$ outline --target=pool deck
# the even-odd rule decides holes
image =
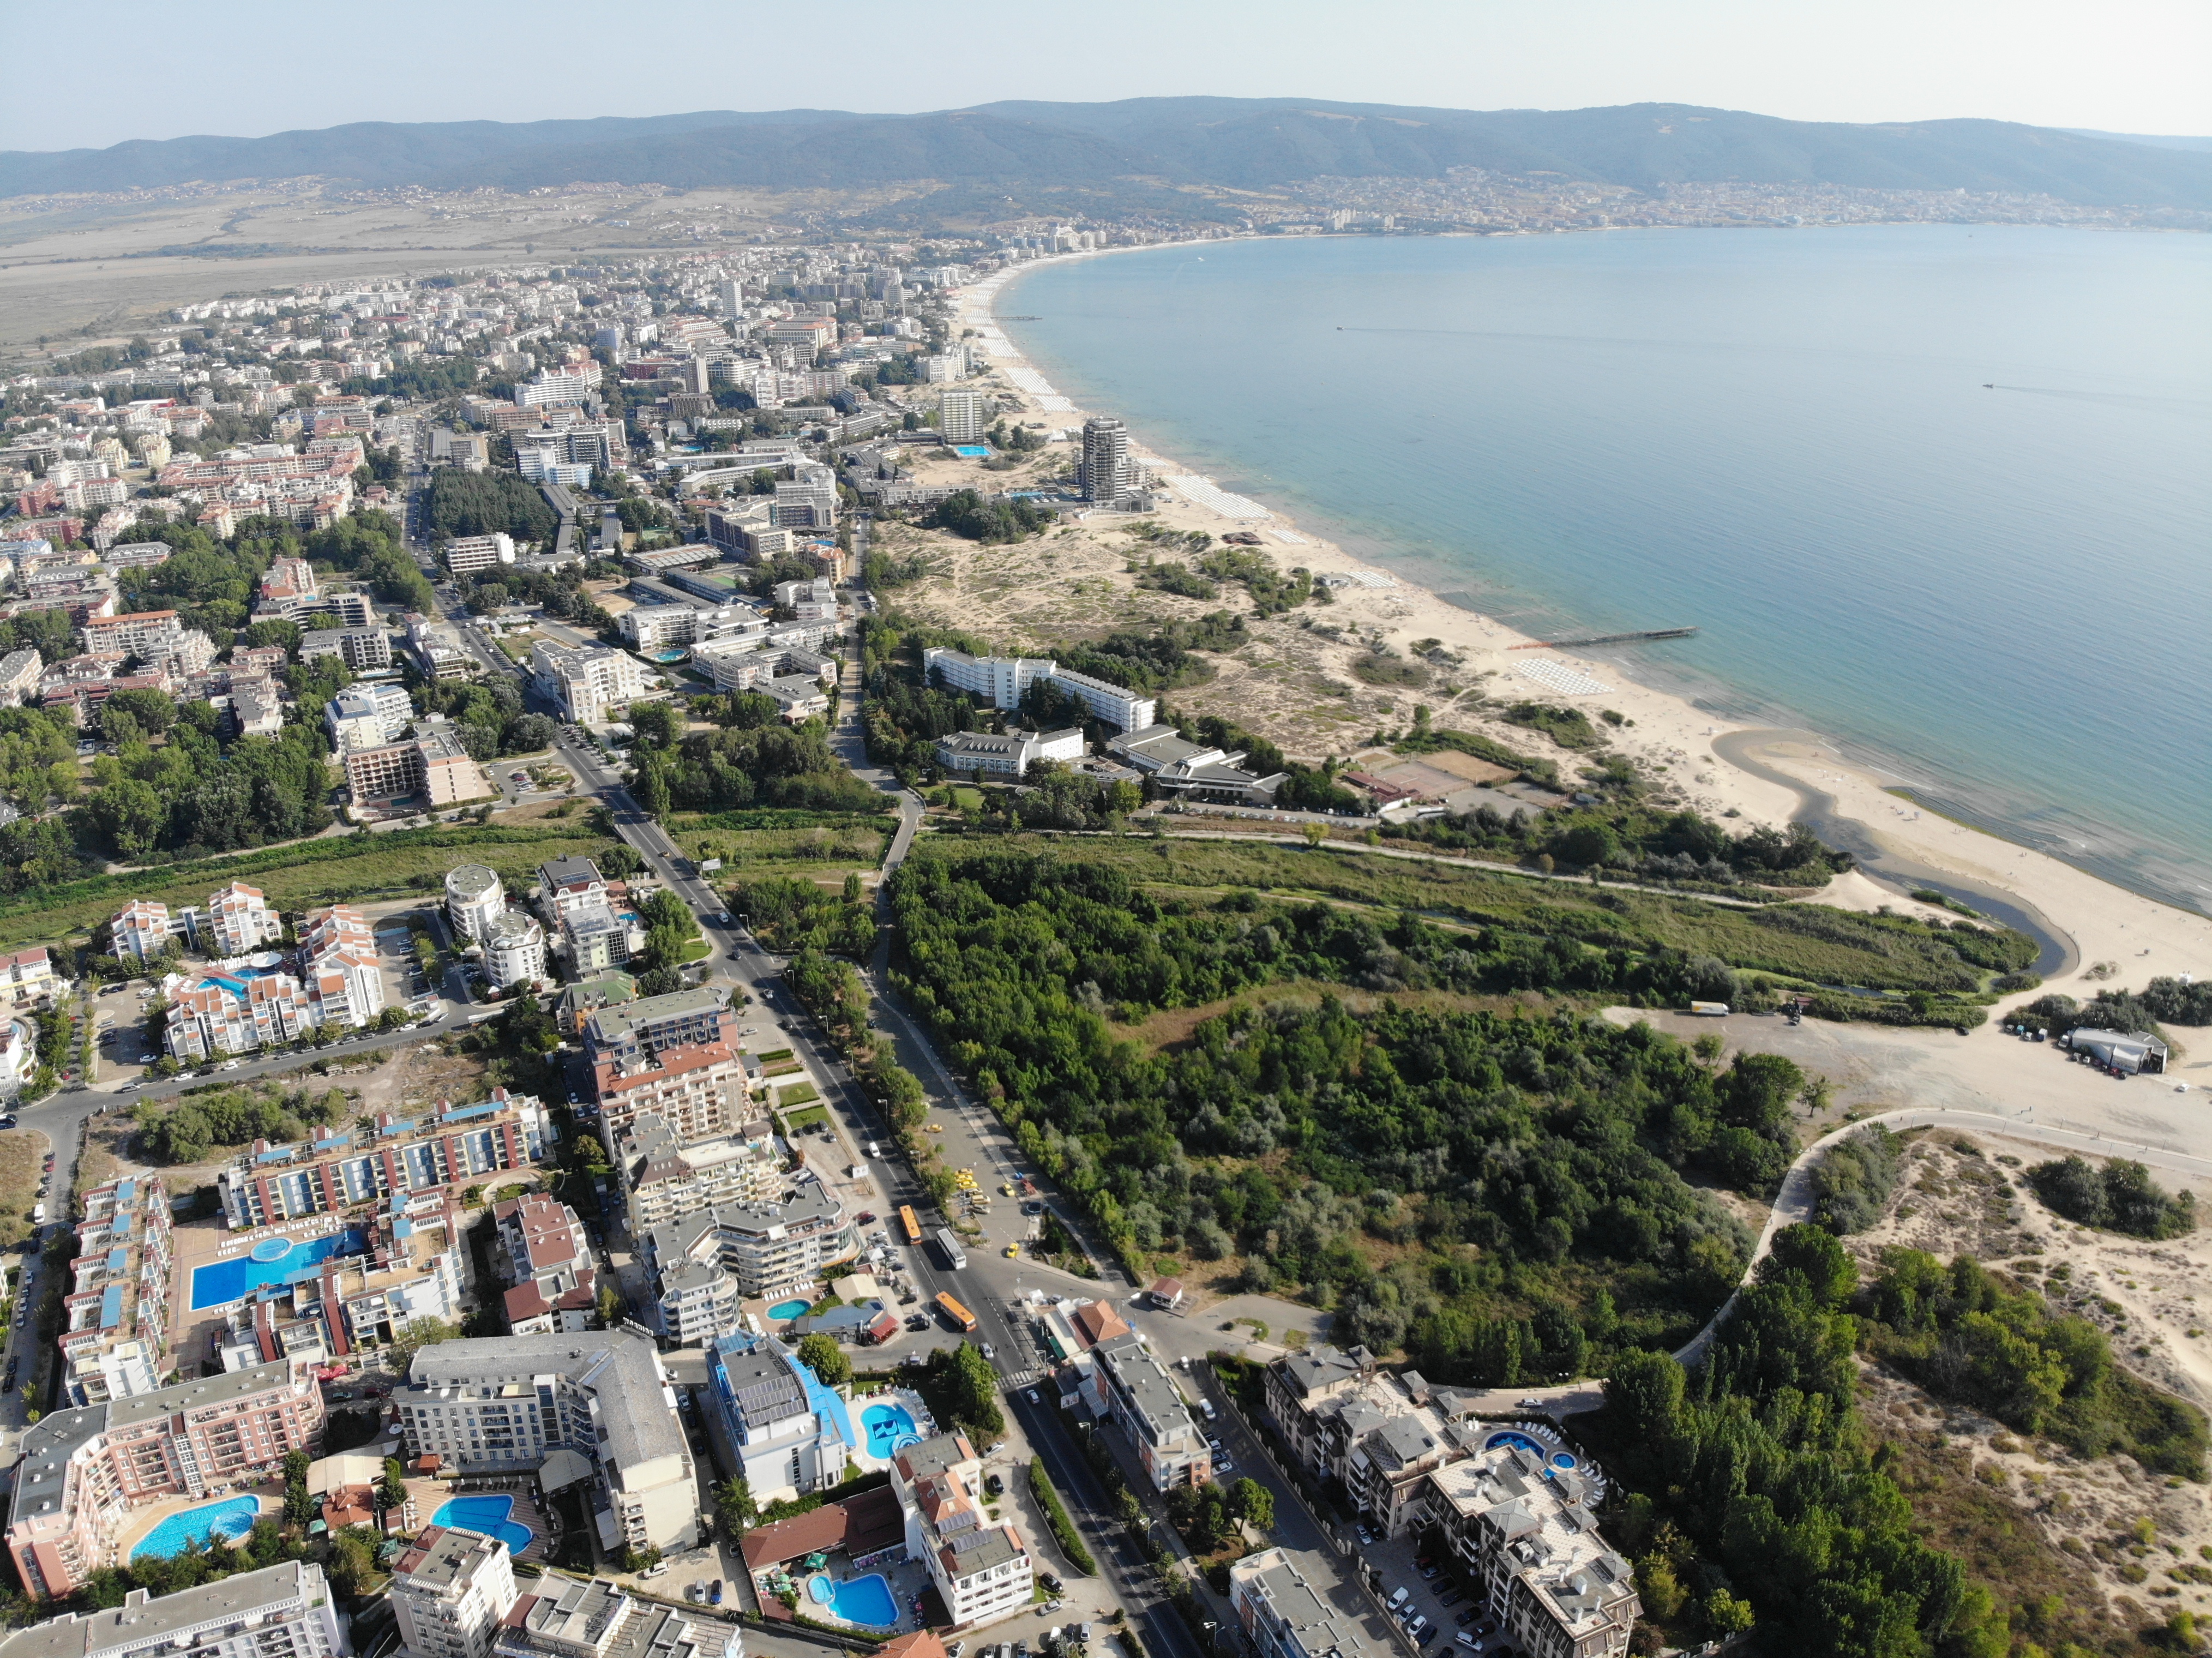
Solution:
[[[347,1230],[349,1223],[344,1215],[326,1213],[301,1218],[242,1232],[230,1230],[219,1217],[175,1224],[172,1231],[171,1340],[175,1361],[179,1366],[193,1360],[214,1360],[223,1323],[223,1308],[191,1309],[192,1272],[197,1268],[241,1258],[260,1241],[280,1238],[291,1244],[311,1242]]]
[[[281,1515],[284,1491],[281,1481],[268,1481],[234,1489],[210,1488],[207,1493],[198,1497],[165,1497],[129,1512],[115,1539],[116,1560],[127,1563],[133,1550],[165,1520],[175,1515],[210,1505],[231,1497],[251,1495],[260,1498],[263,1516]]]

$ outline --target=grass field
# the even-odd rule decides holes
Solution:
[[[482,862],[497,870],[509,887],[529,885],[539,864],[558,856],[596,854],[613,843],[579,822],[513,826],[453,827],[318,840],[276,849],[115,876],[101,876],[0,900],[0,950],[88,932],[135,896],[158,900],[172,905],[205,904],[210,890],[234,878],[249,879],[265,892],[271,908],[292,910],[319,903],[369,901],[437,889],[447,871],[463,862]]]
[[[837,882],[849,871],[878,868],[897,825],[889,816],[842,817],[805,812],[765,811],[719,815],[674,814],[665,825],[686,854],[698,860],[719,857],[724,865],[718,879],[773,874]]]
[[[1642,950],[1662,946],[1814,984],[1840,984],[1901,989],[1937,986],[1942,964],[1925,955],[1917,935],[1888,933],[1872,918],[1811,905],[1741,908],[1674,897],[1517,878],[1476,865],[1382,858],[1326,846],[1317,848],[1167,839],[1073,839],[1020,835],[970,843],[975,855],[1015,847],[1066,859],[1115,865],[1164,898],[1182,892],[1200,902],[1229,888],[1250,889],[1281,898],[1326,898],[1541,936],[1570,938],[1595,947]],[[934,849],[957,860],[967,848],[940,841]]]
[[[31,1229],[30,1213],[37,1199],[37,1187],[47,1142],[45,1136],[26,1130],[0,1131],[0,1245],[12,1246],[27,1236]]]

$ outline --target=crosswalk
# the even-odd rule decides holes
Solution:
[[[1041,1373],[1036,1367],[1031,1367],[1006,1374],[1003,1379],[1005,1388],[1010,1391],[1018,1389],[1032,1384],[1037,1380]]]

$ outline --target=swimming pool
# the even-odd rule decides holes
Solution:
[[[249,1251],[233,1258],[193,1269],[191,1307],[196,1311],[242,1301],[263,1285],[282,1282],[291,1274],[318,1264],[333,1255],[361,1254],[367,1247],[362,1234],[349,1230],[306,1243],[289,1243],[278,1237],[259,1240]],[[283,1244],[281,1253],[270,1247]]]
[[[811,1303],[803,1298],[779,1302],[768,1309],[769,1319],[779,1321],[787,1321],[803,1315],[809,1311]]]
[[[529,1527],[509,1519],[514,1507],[514,1497],[503,1494],[454,1497],[441,1505],[432,1518],[434,1525],[470,1530],[495,1538],[506,1546],[511,1556],[518,1556],[535,1535]]]
[[[818,1574],[809,1581],[809,1597],[846,1623],[883,1629],[895,1625],[899,1619],[896,1600],[885,1577],[878,1573],[836,1583],[825,1574]]]
[[[130,1558],[170,1558],[184,1553],[189,1545],[206,1546],[212,1535],[234,1543],[249,1535],[259,1512],[259,1500],[253,1496],[230,1498],[185,1510],[166,1517],[134,1547]]]
[[[1563,1450],[1552,1451],[1526,1434],[1514,1430],[1501,1430],[1491,1434],[1485,1442],[1486,1448],[1510,1446],[1526,1450],[1541,1459],[1547,1459],[1552,1467],[1565,1471],[1572,1471],[1579,1466],[1576,1455]]]
[[[955,454],[965,459],[983,459],[989,458],[991,452],[988,446],[968,444],[950,446]]]
[[[204,971],[201,981],[221,985],[234,997],[242,999],[247,994],[246,985],[249,981],[279,972],[281,969],[275,967],[246,967]]]
[[[866,1436],[868,1455],[884,1460],[905,1445],[919,1442],[916,1423],[908,1409],[898,1404],[878,1404],[868,1406],[862,1414],[862,1425]]]

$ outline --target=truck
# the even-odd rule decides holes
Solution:
[[[935,1297],[935,1304],[955,1326],[964,1333],[972,1333],[977,1330],[978,1325],[975,1315],[962,1303],[948,1293],[940,1293]]]
[[[939,1228],[933,1235],[934,1243],[948,1270],[957,1271],[964,1270],[968,1264],[963,1246],[950,1229]]]
[[[1730,1013],[1729,1005],[1724,1002],[1694,1000],[1690,1003],[1689,1011],[1692,1015],[1704,1017],[1725,1017]]]

